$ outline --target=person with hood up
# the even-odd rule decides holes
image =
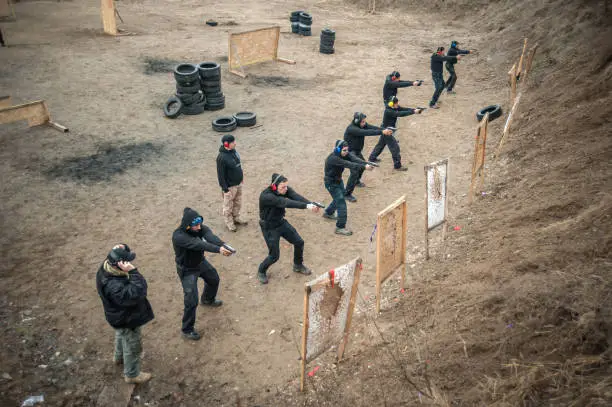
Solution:
[[[446,61],[445,66],[450,75],[445,85],[448,94],[453,94],[455,93],[453,89],[456,83],[457,77],[454,67],[455,63],[451,61]],[[463,50],[458,48],[458,42],[453,40],[448,51],[447,52],[447,56],[454,57],[461,55],[469,54],[472,52],[469,50]]]
[[[369,156],[369,162],[379,162],[378,156],[381,154],[385,146],[388,146],[391,153],[394,165],[394,170],[401,171],[407,171],[406,167],[402,166],[401,159],[400,148],[398,143],[393,134],[389,135],[382,135]],[[387,129],[395,129],[396,127],[398,118],[408,116],[414,114],[420,114],[423,110],[420,108],[406,108],[399,106],[399,102],[397,97],[393,96],[388,101],[383,116],[383,122],[381,127]]]
[[[240,156],[236,150],[236,145],[235,136],[228,134],[222,137],[222,143],[216,160],[218,180],[223,196],[223,215],[225,223],[228,229],[233,232],[237,230],[235,225],[245,225],[248,223],[240,218],[240,214],[242,199],[242,193],[243,173]]]
[[[385,103],[393,96],[397,96],[398,88],[408,87],[413,86],[421,86],[423,82],[422,80],[412,81],[406,81],[400,80],[400,72],[395,71],[386,76],[386,77],[383,89],[383,102]]]
[[[349,152],[358,158],[365,161],[362,151],[364,146],[365,137],[368,136],[384,135],[388,136],[392,134],[392,130],[388,129],[383,129],[379,127],[371,125],[366,122],[366,115],[360,112],[356,112],[351,123],[344,132],[344,139],[348,144]],[[350,202],[356,202],[356,198],[352,195],[355,187],[365,187],[365,184],[360,180],[365,168],[351,169],[349,178],[346,185],[345,195],[345,199]]]
[[[447,61],[454,63],[461,59],[461,55],[451,56],[444,56],[444,47],[438,47],[436,53],[432,54],[431,59],[431,65],[432,77],[435,87],[435,91],[429,104],[430,108],[436,109],[440,108],[437,104],[438,99],[445,87],[445,84],[443,76],[443,63]]]
[[[349,146],[347,142],[343,140],[337,140],[335,144],[333,152],[326,158],[324,170],[324,185],[332,197],[332,201],[325,210],[323,216],[328,219],[336,220],[336,226],[335,233],[341,235],[348,236],[352,235],[352,231],[346,228],[347,218],[347,206],[345,200],[345,191],[342,176],[344,169],[348,168],[355,171],[372,170],[373,166],[349,152]],[[337,210],[337,216],[333,215]]]
[[[308,209],[314,212],[319,212],[319,207],[300,195],[288,185],[288,179],[281,174],[273,173],[270,185],[261,192],[259,200],[260,225],[262,233],[269,251],[268,255],[259,266],[257,277],[261,284],[268,284],[267,270],[270,266],[278,261],[280,254],[280,238],[282,237],[294,246],[293,272],[310,275],[312,271],[303,264],[304,241],[293,226],[285,218],[286,208]]]
[[[142,326],[154,319],[152,308],[147,298],[147,282],[135,266],[130,263],[136,258],[135,252],[131,251],[127,244],[120,244],[113,247],[97,271],[96,278],[97,291],[102,301],[106,320],[115,330],[115,341],[114,364],[119,365],[123,364],[124,381],[131,384],[141,384],[151,380],[152,374],[140,371],[142,350],[141,335]]]
[[[198,212],[186,206],[184,210],[180,226],[173,232],[172,239],[178,276],[180,278],[184,294],[184,311],[182,321],[182,333],[185,338],[193,340],[200,340],[200,335],[194,328],[198,303],[198,278],[202,278],[205,284],[204,291],[200,300],[203,306],[220,307],[224,303],[216,298],[220,280],[217,271],[206,259],[205,252],[220,253],[225,256],[230,256],[232,253],[220,238],[213,234],[210,228],[203,224],[203,219]]]

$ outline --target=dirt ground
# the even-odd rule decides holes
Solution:
[[[520,53],[522,36],[500,37],[493,27],[462,18],[440,17],[436,9],[384,9],[372,16],[350,2],[241,2],[122,0],[118,6],[126,29],[136,35],[114,38],[102,35],[98,2],[18,2],[16,22],[0,23],[9,47],[0,50],[0,94],[11,94],[15,102],[46,99],[54,120],[70,128],[66,135],[49,128],[28,128],[21,122],[0,127],[1,290],[0,405],[17,405],[29,395],[44,393],[47,405],[90,406],[105,385],[121,381],[121,370],[111,364],[113,332],[106,322],[95,288],[95,272],[108,251],[116,242],[126,242],[139,254],[135,263],[147,279],[156,319],[144,328],[143,370],[153,372],[154,380],[136,389],[132,403],[154,406],[243,405],[365,405],[372,401],[389,405],[498,403],[497,370],[515,358],[538,354],[525,349],[534,329],[542,343],[564,337],[563,325],[542,321],[527,333],[525,301],[558,296],[558,306],[540,311],[556,321],[571,321],[595,333],[591,356],[606,352],[606,326],[594,309],[568,305],[561,293],[573,291],[609,307],[610,258],[609,107],[592,114],[581,145],[575,140],[537,145],[551,160],[537,161],[532,147],[508,142],[507,153],[491,171],[490,187],[473,208],[467,202],[477,109],[496,102],[509,110],[505,72]],[[345,362],[336,366],[330,354],[311,364],[322,369],[308,381],[307,395],[296,395],[305,278],[291,272],[292,248],[282,243],[281,260],[270,269],[268,286],[258,284],[255,270],[267,253],[257,222],[257,198],[275,171],[285,174],[296,191],[313,200],[330,202],[322,182],[324,160],[356,111],[364,111],[373,125],[381,122],[383,76],[397,68],[405,79],[426,79],[424,86],[399,90],[400,105],[425,106],[433,92],[428,57],[438,45],[447,45],[453,38],[478,52],[459,62],[457,95],[442,97],[442,109],[400,119],[399,137],[403,158],[414,162],[406,173],[393,173],[389,151],[384,152],[381,168],[365,175],[366,188],[355,191],[359,202],[349,205],[349,226],[355,233],[351,238],[333,235],[333,224],[310,212],[289,209],[287,217],[306,241],[305,262],[317,275],[360,255],[364,261],[357,312]],[[212,229],[239,251],[234,257],[209,256],[221,276],[221,309],[198,309],[196,327],[204,337],[197,343],[181,338],[182,292],[175,268],[170,238],[186,205],[198,210]],[[255,111],[260,127],[235,130],[245,173],[244,212],[250,223],[234,234],[224,229],[215,164],[221,134],[211,130],[211,119],[243,110]],[[374,316],[375,254],[370,239],[377,213],[403,194],[408,198],[409,288],[401,294],[396,278],[385,286],[382,317]],[[226,109],[167,120],[160,109],[175,87],[170,70],[175,62],[220,61]],[[433,260],[426,264],[423,258],[423,164],[449,157],[450,225],[462,228],[450,233],[446,252],[436,232],[431,243]],[[296,65],[268,63],[246,68],[250,78],[242,79],[227,73],[227,33],[275,25],[281,25],[280,56],[296,60]],[[522,117],[519,140],[550,140],[551,134],[574,133],[578,128],[563,121],[571,100],[562,101],[550,129],[542,127],[536,107],[543,103],[545,91],[560,96],[548,74],[556,67],[555,43],[547,45],[534,69],[532,94]],[[304,8],[313,14],[313,37],[290,34],[289,12]],[[592,60],[600,99],[586,98],[583,103],[609,102],[609,57],[599,69]],[[337,30],[335,55],[318,54],[318,32],[326,26]],[[562,221],[582,215],[581,241],[572,241],[573,226]],[[490,123],[490,147],[497,144],[504,120]],[[566,270],[589,263],[585,276],[570,279]],[[538,235],[553,222],[561,222],[561,229]],[[551,172],[558,157],[566,171]],[[221,23],[215,28],[203,24],[210,17]],[[375,136],[366,142],[366,153],[376,144]],[[501,276],[506,267],[522,275]],[[490,344],[505,335],[504,346]],[[598,202],[575,198],[589,194]],[[558,250],[582,254],[560,256]],[[557,3],[539,1],[544,9]],[[422,377],[438,380],[433,387]],[[521,196],[536,187],[538,194]],[[530,167],[528,177],[518,169]]]

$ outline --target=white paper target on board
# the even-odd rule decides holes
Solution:
[[[433,163],[426,167],[427,185],[427,197],[428,229],[430,230],[441,224],[445,221],[447,200],[447,178],[448,160],[443,160],[436,163]]]

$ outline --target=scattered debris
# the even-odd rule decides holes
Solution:
[[[39,395],[37,396],[31,396],[24,400],[21,406],[22,407],[34,406],[36,404],[45,402],[44,401],[44,397],[43,395]]]

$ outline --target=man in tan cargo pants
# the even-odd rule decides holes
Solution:
[[[249,222],[243,221],[240,217],[240,213],[242,198],[242,191],[243,173],[241,165],[240,156],[235,149],[236,145],[235,136],[228,134],[223,136],[221,145],[217,159],[217,167],[218,181],[223,193],[223,215],[226,225],[231,232],[236,232],[236,225],[245,225]]]

